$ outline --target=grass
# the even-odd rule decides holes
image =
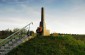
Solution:
[[[7,54],[8,55],[85,55],[85,43],[83,41],[79,40],[77,40],[70,35],[63,35],[65,36],[60,35],[55,37],[54,36],[50,36],[46,37],[41,36],[35,37],[35,38],[30,40],[30,41],[25,42],[25,43],[20,45]]]

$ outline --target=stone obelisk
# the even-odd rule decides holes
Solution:
[[[44,15],[44,8],[42,6],[41,11],[41,18],[40,27],[42,27],[42,35],[44,35],[44,30],[46,26],[45,27]]]
[[[44,16],[44,8],[42,6],[41,11],[41,19],[40,24],[36,31],[37,33],[43,36],[47,36],[51,34],[50,33],[49,30],[46,30],[46,26]]]

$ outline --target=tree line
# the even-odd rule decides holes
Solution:
[[[12,30],[8,29],[4,30],[1,30],[0,33],[0,39],[4,39],[11,35],[12,34],[20,30],[19,28],[15,28]],[[30,34],[30,35],[34,35],[34,31],[31,31],[24,29],[23,28],[20,32],[22,35],[24,33],[28,35],[30,31]]]

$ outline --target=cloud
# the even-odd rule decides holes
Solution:
[[[46,23],[49,25],[52,32],[60,32],[63,33],[61,32],[68,33],[81,33],[82,34],[83,33],[84,35],[85,31],[84,33],[85,29],[83,28],[85,28],[84,24],[85,25],[84,19],[85,21],[85,14],[84,16],[85,12],[85,5],[83,1],[80,2],[80,0],[79,1],[77,0],[75,1],[71,1],[75,4],[70,3],[70,4],[69,8],[67,5],[67,7],[65,6],[61,8],[61,9],[57,7],[57,8],[54,9],[54,8],[46,10],[48,11],[46,14],[46,18],[48,22]],[[50,21],[54,20],[53,21],[53,22]],[[49,22],[48,20],[49,18]]]
[[[29,0],[0,0],[0,1],[5,2],[25,2]]]
[[[32,22],[33,20],[34,24],[32,28],[33,30],[37,30],[36,29],[39,25],[41,15],[40,10],[41,6],[45,6],[45,18],[47,26],[47,30],[48,28],[52,31],[50,32],[57,32],[72,33],[85,33],[84,31],[85,25],[84,27],[85,23],[84,21],[85,19],[85,14],[84,16],[85,12],[85,5],[84,0],[62,0],[64,1],[60,0],[37,0],[36,2],[33,0],[25,0],[21,1],[17,0],[13,0],[15,1],[13,3],[15,4],[12,4],[12,1],[8,0],[10,1],[4,0],[4,2],[11,3],[12,5],[8,5],[6,4],[2,5],[0,3],[0,6],[3,6],[1,7],[0,8],[0,26],[1,26],[0,29],[2,29],[1,27],[6,27],[4,28],[3,29],[16,27],[20,27],[24,26],[30,22]],[[29,2],[24,2],[27,1]],[[19,2],[21,3],[16,3]]]
[[[34,26],[36,26],[32,28],[34,31],[36,27],[37,27],[39,23],[38,23],[40,19],[40,9],[36,10],[38,9],[34,7],[30,7],[24,4],[20,4],[22,5],[14,6],[15,7],[11,6],[13,7],[9,6],[5,7],[1,9],[0,10],[0,27],[1,25],[0,30],[3,30],[8,28],[12,29],[18,27],[22,27],[26,25],[31,22],[34,22]],[[4,27],[5,26],[5,28],[1,28]],[[16,8],[17,8],[17,9],[16,10]],[[37,24],[37,25],[36,25],[36,24]],[[34,29],[33,29],[33,28],[34,28]]]

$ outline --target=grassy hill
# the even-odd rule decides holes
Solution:
[[[55,37],[53,36],[44,37],[42,36],[36,37],[33,39],[31,39],[31,40],[24,43],[14,49],[9,53],[6,55],[85,55],[85,43],[83,41],[79,40],[78,40],[74,38],[70,35],[60,35]]]
[[[85,35],[71,35],[78,40],[81,40],[85,42]]]

